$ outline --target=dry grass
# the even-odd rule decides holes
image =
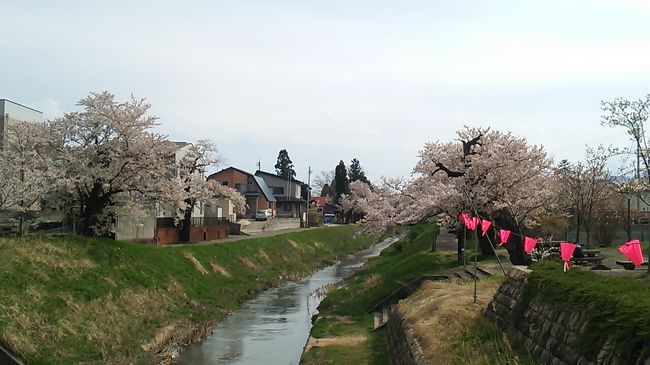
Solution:
[[[259,255],[268,262],[272,262],[271,261],[269,257],[264,250],[260,249],[259,248],[258,253]]]
[[[296,249],[301,251],[304,252],[304,248],[296,242],[290,239],[287,239],[290,245]]]
[[[421,342],[425,356],[429,360],[444,364],[454,363],[459,346],[463,345],[460,339],[465,331],[472,326],[480,315],[482,310],[492,298],[499,284],[497,281],[478,281],[477,296],[477,304],[473,303],[474,283],[432,282],[426,282],[420,290],[399,304],[399,310],[405,317]],[[472,363],[468,357],[465,363]]]
[[[217,264],[212,261],[210,261],[210,265],[213,272],[221,274],[223,276],[227,277],[231,277],[231,275],[226,269],[221,266]]]
[[[30,242],[26,242],[18,240],[13,242],[11,247],[15,252],[15,257],[28,260],[33,263],[62,272],[67,274],[76,271],[83,271],[95,268],[96,264],[92,261],[88,259],[77,259],[71,249],[66,247],[56,246],[43,240],[37,244]]]
[[[196,269],[198,271],[202,274],[204,275],[208,275],[209,273],[198,260],[194,257],[192,253],[188,252],[186,252],[182,255],[186,258],[191,262]]]
[[[244,265],[252,270],[257,271],[259,270],[259,267],[254,263],[247,257],[241,257],[240,260]]]
[[[342,346],[355,346],[365,342],[368,338],[365,336],[360,335],[356,336],[346,336],[327,338],[316,338],[310,337],[307,344],[305,348],[305,352],[314,347],[324,347],[337,345]]]
[[[381,281],[381,277],[378,273],[373,273],[365,278],[363,282],[362,288],[362,292],[366,292],[370,290],[375,286]]]
[[[163,348],[163,346],[167,344],[179,323],[176,321],[165,326],[159,330],[151,341],[141,345],[142,350],[149,352],[150,351],[158,351]]]
[[[153,323],[166,320],[160,317],[174,305],[174,301],[164,290],[136,290],[124,289],[117,298],[110,294],[88,302],[77,299],[68,294],[60,294],[57,298],[64,303],[68,310],[60,312],[56,321],[46,320],[47,313],[39,313],[30,308],[20,305],[18,301],[4,309],[3,317],[11,317],[10,326],[3,330],[2,339],[4,343],[10,343],[18,355],[22,356],[36,354],[39,350],[38,346],[53,347],[56,355],[60,357],[68,356],[69,350],[55,345],[70,337],[81,338],[84,342],[95,345],[99,352],[101,358],[107,358],[125,350],[126,344],[135,327],[145,331]]]

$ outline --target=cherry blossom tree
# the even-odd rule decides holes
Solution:
[[[379,235],[392,230],[405,221],[400,215],[400,212],[404,212],[406,207],[408,207],[412,204],[411,200],[404,192],[408,184],[406,180],[399,178],[388,178],[382,177],[381,182],[374,184],[372,190],[369,185],[361,183],[355,183],[350,185],[351,193],[351,199],[357,211],[363,213],[362,226],[361,233]]]
[[[196,144],[186,144],[176,152],[173,167],[173,173],[163,186],[161,193],[161,201],[173,207],[176,213],[175,218],[179,224],[181,233],[181,240],[188,241],[192,222],[192,212],[200,205],[204,206],[213,204],[218,197],[226,197],[232,201],[237,212],[241,213],[245,212],[245,198],[234,189],[221,185],[214,181],[205,179],[205,172],[208,167],[218,165],[221,161],[216,146],[208,140],[199,140]]]
[[[350,194],[342,194],[338,202],[337,207],[343,216],[344,223],[356,222],[361,219],[368,209],[368,199],[372,194],[372,190],[369,184],[361,180],[356,180],[349,184]]]
[[[113,220],[118,211],[141,207],[145,202],[157,199],[160,193],[159,183],[165,180],[169,164],[169,156],[173,155],[174,145],[162,135],[156,133],[152,130],[157,124],[157,118],[147,114],[150,106],[145,100],[132,98],[125,102],[117,102],[110,92],[92,93],[78,103],[82,111],[68,113],[52,122],[52,134],[56,139],[52,145],[55,164],[61,171],[60,185],[62,194],[70,196],[79,207],[81,216],[81,233],[85,235],[109,234],[113,228]]]
[[[516,264],[526,263],[528,259],[523,251],[522,237],[533,220],[553,204],[553,181],[550,171],[551,162],[541,146],[532,146],[524,139],[510,134],[487,129],[466,127],[459,131],[457,141],[427,143],[419,154],[419,161],[410,180],[396,179],[384,179],[376,199],[387,203],[387,215],[395,224],[416,223],[433,216],[439,216],[439,222],[450,228],[459,228],[457,217],[461,211],[474,212],[482,217],[493,220],[500,227],[512,230],[514,234],[506,247],[510,254],[511,261]],[[483,255],[490,255],[494,252],[487,238],[480,236],[479,241]],[[367,216],[366,222],[381,218],[384,214]],[[373,225],[386,228],[393,225],[373,223]],[[464,243],[459,238],[459,252]]]
[[[49,135],[46,123],[9,122],[3,136],[3,144],[0,150],[0,210],[10,210],[18,212],[20,216],[19,234],[22,235],[23,231],[24,213],[29,210],[38,210],[40,202],[44,195],[50,191],[52,184],[56,177],[55,170],[52,166],[50,156],[47,150]]]

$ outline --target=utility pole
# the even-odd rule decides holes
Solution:
[[[310,166],[308,167],[308,171],[307,196],[305,222],[305,228],[309,228],[309,210],[311,194],[310,181],[311,173],[312,171]]]
[[[637,157],[636,174],[636,178],[638,183],[640,183],[640,147],[638,143],[637,145]],[[640,211],[640,197],[637,195],[636,199],[637,211]]]

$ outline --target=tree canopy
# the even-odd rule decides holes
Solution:
[[[275,166],[276,172],[279,176],[282,176],[286,178],[290,177],[294,178],[296,174],[293,168],[294,166],[290,158],[286,149],[279,150],[279,152]]]
[[[458,132],[458,141],[427,143],[419,154],[420,159],[414,169],[413,179],[384,179],[381,186],[369,192],[364,204],[374,209],[383,208],[381,213],[369,211],[365,221],[378,220],[369,226],[380,231],[401,223],[413,223],[438,215],[442,224],[451,227],[458,227],[458,216],[461,211],[475,212],[484,217],[498,222],[500,226],[516,232],[516,238],[510,240],[507,246],[513,262],[524,263],[521,238],[527,225],[553,204],[552,191],[553,182],[550,172],[551,163],[542,147],[530,145],[524,138],[515,137],[511,134],[486,129],[466,127]],[[482,243],[482,253],[489,254],[492,248]]]
[[[343,161],[341,159],[335,169],[334,180],[333,184],[334,188],[335,201],[338,201],[341,195],[349,193],[349,182],[347,169]]]
[[[360,164],[359,160],[355,158],[351,160],[351,162],[348,173],[349,181],[351,183],[355,181],[360,181],[369,184],[369,180],[367,178],[363,169]]]

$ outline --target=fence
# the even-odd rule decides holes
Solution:
[[[229,221],[225,218],[221,217],[194,217],[192,218],[191,219],[191,225],[195,227],[209,226],[222,225],[227,225]]]

